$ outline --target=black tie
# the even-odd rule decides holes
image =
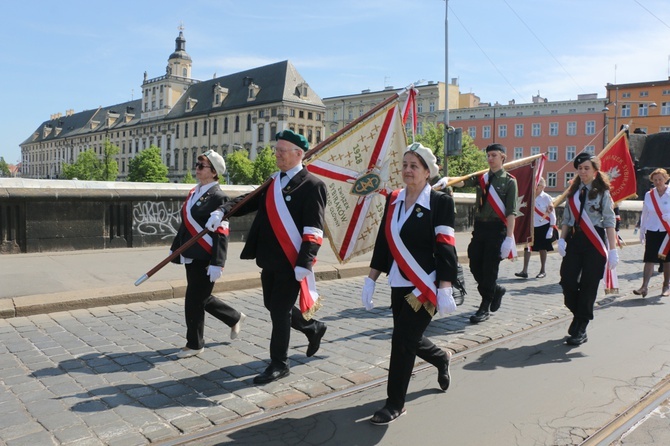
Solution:
[[[288,181],[284,181],[284,177],[285,179],[287,177],[287,173],[283,172],[281,172],[280,175],[280,183],[282,187],[286,187],[285,186],[287,182]]]
[[[579,215],[577,219],[577,225],[580,223],[583,210],[586,199],[586,190],[587,190],[586,186],[583,186],[580,190],[579,196],[580,204],[580,208]]]

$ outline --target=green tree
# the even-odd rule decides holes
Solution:
[[[63,175],[66,179],[93,180],[97,180],[102,176],[101,163],[93,149],[88,149],[88,150],[79,154],[76,161],[71,164],[64,164],[62,169]]]
[[[118,162],[116,161],[116,157],[120,152],[120,148],[109,141],[109,139],[105,139],[103,146],[103,153],[101,163],[100,176],[99,180],[106,181],[116,181],[118,174]]]
[[[8,177],[10,176],[10,172],[9,167],[7,163],[4,158],[5,157],[0,157],[0,177]]]
[[[254,170],[254,163],[249,159],[247,150],[237,150],[226,157],[226,163],[231,183],[241,185],[254,184],[253,180]]]
[[[192,184],[196,183],[196,179],[193,176],[190,171],[188,171],[182,180],[182,183],[187,184]]]
[[[129,171],[128,180],[136,182],[147,182],[164,183],[168,182],[167,174],[169,168],[162,162],[160,149],[153,144],[149,148],[142,151],[129,162]]]
[[[276,157],[274,154],[271,146],[266,146],[259,154],[253,164],[253,171],[252,184],[262,184],[270,175],[278,170],[276,162]]]

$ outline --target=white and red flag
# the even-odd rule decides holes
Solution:
[[[383,106],[373,109],[348,128],[336,135],[334,139],[321,147],[315,155],[305,161],[306,168],[321,179],[327,186],[328,194],[324,225],[328,240],[340,263],[345,263],[356,256],[372,250],[384,211],[386,196],[392,191],[402,187],[402,160],[406,145],[406,136],[399,108],[399,102],[396,95],[387,100]]]
[[[533,225],[534,214],[535,188],[541,177],[543,172],[546,156],[544,154],[538,157],[536,156],[529,162],[508,170],[508,172],[516,178],[518,190],[517,211],[517,215],[515,221],[514,235],[516,244],[523,244],[532,243],[534,234]]]
[[[407,98],[403,106],[402,113],[402,122],[405,126],[410,113],[411,111],[412,117],[412,140],[414,141],[415,136],[417,131],[417,107],[416,96],[419,90],[412,85],[407,89],[408,94]]]
[[[618,133],[615,137],[608,145],[598,156],[601,162],[601,171],[607,173],[610,180],[610,193],[615,204],[630,197],[636,197],[636,189],[637,185],[634,164],[631,157],[629,147],[627,133],[624,129]]]

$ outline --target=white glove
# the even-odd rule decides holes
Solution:
[[[374,308],[373,295],[375,290],[376,282],[369,277],[366,277],[364,283],[362,291],[361,300],[362,304],[366,310],[370,311]]]
[[[551,239],[553,236],[553,231],[554,231],[553,227],[550,226],[548,230],[546,235],[546,239]]]
[[[641,244],[644,245],[646,241],[646,231],[639,230],[639,239]]]
[[[500,256],[502,260],[507,258],[511,252],[514,245],[514,241],[513,237],[506,237],[501,246]]]
[[[608,253],[608,266],[610,270],[615,269],[619,262],[619,258],[618,251],[615,247],[615,249],[610,249]]]
[[[211,282],[215,282],[221,277],[223,268],[222,266],[209,265],[207,274],[209,277]]]
[[[294,272],[296,281],[300,282],[309,275],[311,271],[310,270],[303,267],[297,266],[294,268]]]
[[[566,255],[566,243],[565,239],[561,238],[558,239],[558,244],[557,246],[559,254],[563,257]]]
[[[435,190],[441,190],[446,188],[449,180],[449,178],[445,176],[446,177],[443,177],[435,183],[432,187]]]
[[[210,213],[210,217],[207,222],[205,226],[210,232],[215,232],[222,221],[224,214],[223,210],[218,209]]]
[[[670,223],[670,213],[665,213],[667,214],[663,214],[662,217],[665,222]]]
[[[439,288],[437,291],[437,308],[440,316],[444,316],[447,314],[455,311],[457,307],[455,302],[453,298],[453,287],[448,287],[444,288]]]

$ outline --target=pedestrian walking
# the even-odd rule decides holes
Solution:
[[[237,210],[235,215],[243,215],[257,211],[240,257],[244,259],[256,259],[256,264],[262,269],[261,278],[264,305],[270,312],[272,327],[270,346],[270,363],[264,371],[253,379],[255,384],[265,384],[287,376],[290,372],[288,354],[291,327],[305,334],[309,343],[305,354],[310,358],[317,352],[327,328],[326,324],[314,319],[312,314],[303,315],[295,305],[299,293],[316,293],[315,289],[305,290],[308,284],[314,284],[313,265],[323,239],[324,212],[326,201],[326,187],[324,183],[306,170],[301,162],[310,145],[305,137],[290,130],[284,130],[276,134],[275,152],[277,165],[280,171],[275,173],[269,186],[249,199],[244,195],[226,203],[223,209],[225,215],[235,204],[245,201]],[[318,303],[312,307],[312,312],[318,308]]]
[[[432,150],[414,142],[403,156],[402,174],[405,187],[392,192],[387,199],[384,213],[377,236],[368,276],[365,281],[362,293],[362,304],[369,310],[373,308],[373,297],[376,281],[382,272],[386,273],[391,290],[391,305],[393,317],[393,330],[387,389],[387,399],[384,407],[375,413],[370,421],[379,425],[388,424],[405,413],[405,399],[416,356],[435,366],[438,371],[438,385],[445,392],[450,384],[450,353],[439,348],[423,335],[436,310],[443,315],[455,310],[456,306],[453,297],[453,286],[459,286],[457,276],[457,255],[454,236],[454,202],[450,195],[432,190],[428,181],[438,170]]]
[[[606,265],[609,269],[615,269],[619,259],[616,247],[615,218],[608,177],[600,169],[600,159],[587,153],[580,153],[574,160],[573,164],[578,174],[569,189],[562,221],[561,237],[558,241],[558,251],[563,258],[560,270],[560,283],[563,290],[565,306],[573,313],[573,319],[568,330],[569,336],[566,341],[568,345],[580,345],[588,340],[586,329],[593,316],[593,310],[600,281],[603,279]]]
[[[236,339],[246,316],[216,297],[212,295],[214,284],[221,276],[226,259],[229,232],[228,223],[219,221],[212,228],[211,232],[201,238],[172,261],[185,265],[187,284],[184,303],[187,343],[177,354],[178,358],[186,358],[200,354],[204,349],[204,333],[205,311],[231,327],[231,339]],[[174,251],[193,237],[200,233],[211,219],[217,220],[216,216],[211,216],[230,199],[221,189],[218,183],[219,175],[223,175],[226,169],[224,159],[212,149],[198,156],[194,174],[199,182],[190,192],[181,210],[181,223],[170,249]]]

